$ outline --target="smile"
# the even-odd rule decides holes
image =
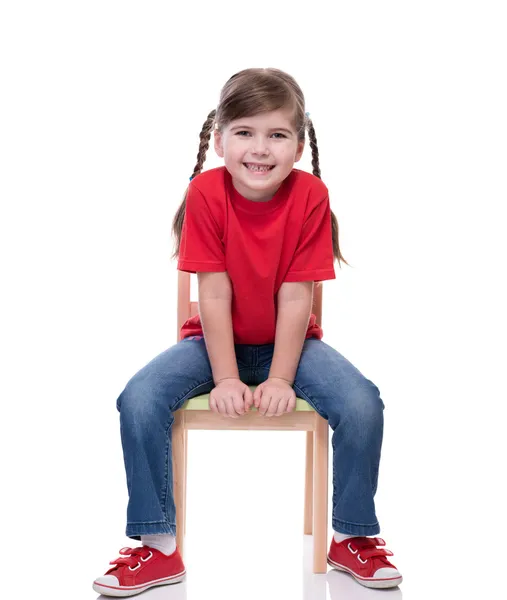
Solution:
[[[271,171],[275,166],[276,165],[262,165],[262,166],[251,164],[253,163],[243,163],[244,166],[250,171],[254,173],[267,173]]]

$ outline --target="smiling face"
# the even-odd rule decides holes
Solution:
[[[291,121],[291,113],[281,109],[250,117],[233,120],[222,131],[214,130],[214,148],[219,157],[224,158],[225,165],[232,177],[233,184],[236,190],[247,199],[255,201],[266,201],[271,199],[293,168],[294,163],[300,160],[304,147],[304,140],[298,141],[297,134]],[[257,165],[268,166],[268,170],[263,169]]]

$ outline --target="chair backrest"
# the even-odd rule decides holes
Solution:
[[[187,320],[198,313],[198,302],[190,300],[191,284],[191,273],[182,271],[178,271],[178,292],[177,315],[177,340],[178,342],[181,328],[185,322]],[[321,282],[321,285],[314,285],[314,291],[312,307],[312,312],[316,317],[316,323],[322,327],[322,292],[323,286]]]

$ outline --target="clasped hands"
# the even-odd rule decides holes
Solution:
[[[258,410],[259,414],[269,417],[278,416],[294,410],[296,406],[296,396],[291,384],[286,380],[274,377],[270,377],[264,382],[258,385],[253,394],[248,386],[239,379],[235,378],[222,379],[210,393],[209,405],[211,410],[227,417],[238,418],[249,411],[253,404]]]

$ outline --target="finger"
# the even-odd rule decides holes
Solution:
[[[277,411],[280,399],[277,395],[271,397],[270,401],[266,414],[267,417],[271,417],[275,415]]]
[[[218,412],[217,404],[214,395],[210,395],[209,404],[210,410],[214,412]]]
[[[296,398],[295,393],[289,400],[288,405],[286,410],[287,412],[291,412],[295,410],[297,401],[296,402]]]
[[[244,396],[244,403],[245,409],[248,413],[253,404],[253,396],[252,392],[248,386],[245,387]]]
[[[269,408],[271,399],[271,394],[270,396],[269,392],[263,394],[260,405],[259,406],[259,413],[264,416],[265,416]]]
[[[244,414],[245,409],[244,405],[243,396],[241,395],[235,395],[232,400],[233,406],[234,409],[236,414],[240,416]]]
[[[227,416],[231,418],[239,418],[239,416],[236,412],[234,405],[234,399],[231,393],[225,400],[226,413],[227,411]]]
[[[227,412],[223,398],[219,397],[216,399],[218,413],[222,415],[223,416],[227,416]]]
[[[276,411],[275,416],[281,416],[286,410],[289,401],[289,397],[283,397],[278,404],[278,407]]]
[[[253,395],[254,405],[258,410],[262,399],[262,385],[261,383],[255,390]]]

